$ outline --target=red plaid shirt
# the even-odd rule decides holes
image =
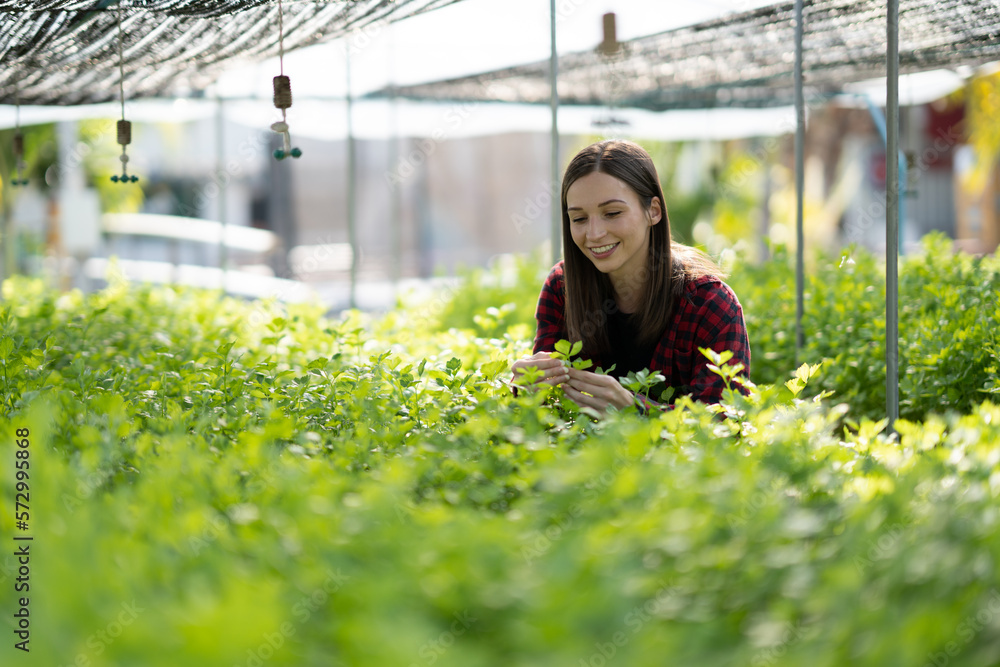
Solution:
[[[743,374],[748,377],[750,365],[750,348],[742,308],[734,292],[718,278],[707,276],[690,281],[686,286],[681,300],[676,306],[672,321],[655,349],[647,368],[660,372],[665,378],[667,385],[675,388],[674,396],[685,394],[706,403],[718,403],[725,387],[722,378],[708,369],[709,360],[699,351],[698,347],[709,348],[719,352],[730,350],[734,355],[728,364],[744,364]],[[537,328],[533,352],[554,351],[556,341],[567,338],[564,317],[565,299],[564,265],[561,260],[553,269],[543,285],[536,311]],[[591,356],[595,366],[607,367],[599,357]]]

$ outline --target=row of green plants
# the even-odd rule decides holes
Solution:
[[[1000,536],[997,510],[1000,407],[987,403],[917,422],[901,421],[894,437],[834,395],[807,397],[828,370],[806,364],[746,396],[731,390],[715,409],[683,400],[674,409],[642,416],[633,408],[598,419],[564,402],[558,389],[512,394],[506,383],[509,364],[530,347],[530,325],[501,321],[511,309],[482,310],[472,327],[440,327],[456,292],[418,308],[402,308],[372,320],[356,313],[328,320],[321,307],[236,301],[211,292],[114,284],[99,294],[55,293],[34,280],[4,282],[0,316],[2,532],[12,535],[16,429],[30,433],[32,652],[24,655],[5,642],[3,663],[51,665],[484,665],[925,665],[993,665],[1000,659]],[[17,561],[8,549],[0,559],[0,603],[10,626]],[[712,360],[724,377],[732,371],[718,356]]]
[[[808,397],[831,391],[834,399],[850,404],[852,415],[878,419],[885,415],[885,263],[867,250],[853,248],[836,255],[819,254],[812,258],[805,276],[803,321],[804,348],[795,352],[796,308],[794,257],[784,246],[778,246],[768,261],[757,263],[736,260],[727,265],[728,281],[743,305],[752,351],[751,378],[758,384],[779,384],[801,363],[823,366],[806,391]],[[951,240],[934,233],[924,238],[922,251],[901,258],[899,274],[899,378],[900,416],[921,421],[928,413],[968,412],[981,402],[1000,393],[1000,254],[981,257],[954,251]],[[516,273],[474,271],[455,295],[456,308],[441,309],[442,316],[425,321],[425,335],[431,337],[451,328],[471,331],[485,337],[507,330],[530,339],[534,330],[533,307],[547,268],[541,259],[522,260]]]
[[[981,257],[954,251],[952,241],[937,233],[924,239],[922,252],[900,258],[898,303],[900,415],[918,421],[930,413],[968,412],[985,399],[1000,393],[1000,254]],[[825,363],[812,391],[829,391],[851,405],[853,413],[874,418],[885,414],[885,263],[864,250],[849,250],[838,256],[820,256],[806,277],[803,327],[805,344],[798,357],[803,363]],[[767,383],[778,381],[795,360],[795,296],[791,256],[780,250],[772,261],[760,265],[736,264],[731,278],[744,307],[754,353],[754,380]]]

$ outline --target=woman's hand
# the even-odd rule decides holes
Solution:
[[[568,368],[569,380],[562,385],[565,395],[582,407],[590,407],[600,412],[605,412],[608,406],[612,405],[619,409],[623,409],[634,404],[634,395],[619,383],[615,377],[608,375],[601,375],[590,371]]]
[[[528,358],[517,360],[510,366],[514,374],[514,384],[519,387],[524,386],[517,381],[526,368],[537,368],[543,372],[542,377],[537,380],[535,384],[544,383],[556,386],[564,383],[570,379],[569,370],[563,360],[551,358],[550,353],[544,351],[536,353]]]

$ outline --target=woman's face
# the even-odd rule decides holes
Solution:
[[[642,207],[637,194],[624,182],[613,176],[600,172],[592,172],[573,182],[567,190],[567,208],[572,238],[575,244],[594,264],[598,270],[610,276],[617,292],[623,287],[636,287],[646,265],[650,240],[649,228],[661,220],[661,211],[658,199],[653,198],[648,214]]]

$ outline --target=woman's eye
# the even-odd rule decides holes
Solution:
[[[571,218],[571,222],[576,223],[581,223],[586,221],[586,218],[581,218],[577,217],[579,218]]]
[[[614,217],[618,216],[621,212],[622,211],[610,211],[606,213],[607,218],[608,217]]]

